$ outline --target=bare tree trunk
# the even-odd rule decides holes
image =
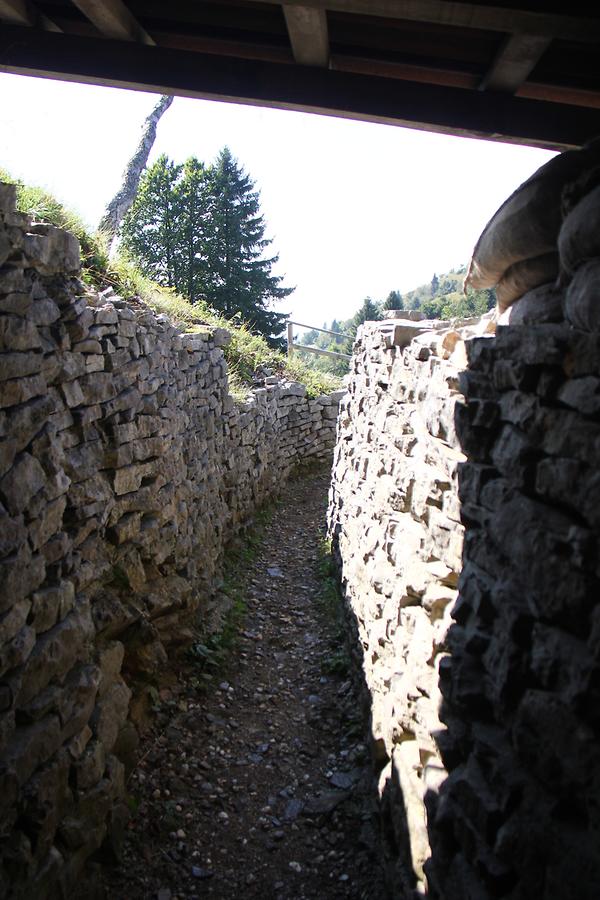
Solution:
[[[172,103],[174,97],[163,94],[145,121],[140,141],[123,174],[122,186],[109,203],[99,224],[99,229],[107,235],[109,246],[113,249],[115,240],[118,230],[136,195],[141,175],[145,167],[156,136],[157,125],[160,119]]]

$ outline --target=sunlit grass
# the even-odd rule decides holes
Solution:
[[[133,260],[124,253],[117,253],[113,258],[109,258],[107,237],[101,233],[91,233],[79,217],[43,188],[23,184],[0,167],[0,181],[17,184],[17,206],[20,211],[31,216],[34,221],[50,223],[73,233],[80,242],[82,257],[82,277],[87,284],[100,289],[110,287],[125,300],[141,300],[157,314],[165,314],[185,331],[204,329],[225,328],[231,333],[231,343],[223,349],[228,365],[229,387],[233,397],[240,401],[247,397],[257,377],[264,376],[264,369],[272,370],[273,374],[305,384],[309,397],[315,397],[340,388],[341,380],[337,376],[318,371],[297,357],[289,360],[285,353],[270,346],[264,337],[253,332],[248,325],[236,317],[228,319],[201,300],[191,303],[171,289],[160,286],[144,275]]]

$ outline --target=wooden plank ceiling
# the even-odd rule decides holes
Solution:
[[[305,110],[553,148],[576,146],[600,134],[600,6],[577,1],[548,3],[544,12],[532,0],[504,0],[503,5],[445,0],[289,0],[285,3],[223,0],[0,0],[0,70],[179,94]]]

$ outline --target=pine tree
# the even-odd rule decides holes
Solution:
[[[206,286],[209,275],[207,266],[206,251],[207,236],[211,230],[209,176],[203,163],[191,156],[183,165],[180,179],[176,187],[177,231],[178,237],[177,248],[178,290],[193,303],[206,295]]]
[[[185,277],[181,270],[181,251],[179,245],[179,200],[177,186],[183,167],[172,162],[163,154],[142,175],[137,195],[122,225],[122,245],[141,265],[147,275],[161,285],[173,287],[178,290],[183,290]]]
[[[346,325],[345,330],[349,337],[344,345],[343,352],[351,354],[354,341],[360,325],[367,321],[377,321],[382,318],[381,311],[378,305],[373,301],[371,297],[366,297],[361,306],[358,310]]]
[[[352,322],[356,329],[357,327],[365,321],[377,321],[381,319],[381,312],[378,305],[373,301],[371,297],[367,297],[353,318]]]
[[[403,309],[403,298],[400,292],[396,290],[392,290],[388,295],[384,301],[382,308],[385,310],[399,310]]]
[[[214,308],[228,316],[237,315],[257,331],[271,339],[282,332],[286,316],[269,310],[272,303],[289,295],[292,290],[281,286],[282,277],[273,275],[271,269],[279,257],[264,258],[264,251],[272,242],[265,238],[266,225],[260,210],[259,197],[249,176],[245,174],[226,147],[213,166],[207,167],[192,156],[182,165],[176,165],[163,155],[142,176],[137,197],[122,225],[122,245],[158,284],[172,287],[193,302],[203,298]]]
[[[226,146],[220,153],[209,174],[209,227],[207,232],[205,293],[210,305],[229,316],[237,313],[264,335],[275,335],[281,332],[286,316],[267,309],[272,303],[288,296],[293,289],[281,287],[282,276],[272,275],[272,268],[279,256],[264,258],[263,253],[272,241],[265,238],[266,225],[260,210],[259,196],[252,181],[235,160]]]

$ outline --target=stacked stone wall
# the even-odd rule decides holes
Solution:
[[[445,360],[455,338],[423,334],[407,345],[401,322],[374,323],[364,327],[357,344],[348,396],[341,405],[330,508],[330,527],[349,610],[359,639],[380,779],[382,819],[392,893],[403,900],[426,893],[437,900],[593,900],[600,884],[600,636],[600,471],[600,169],[596,168],[563,192],[556,249],[559,281],[536,286],[518,298],[502,316],[495,335],[470,337]],[[533,234],[539,225],[535,208],[523,210]]]
[[[223,347],[230,338],[223,329],[183,335],[165,316],[153,314],[148,308],[86,290],[79,280],[79,246],[73,237],[55,227],[35,225],[14,209],[14,187],[0,184],[0,803],[3,826],[0,841],[0,896],[46,898],[68,893],[90,853],[109,846],[125,819],[124,763],[131,758],[152,697],[152,687],[176,646],[188,641],[203,617],[216,582],[224,546],[255,508],[280,487],[295,464],[328,457],[334,442],[338,395],[308,399],[304,386],[271,377],[242,404],[229,395]]]
[[[465,529],[464,562],[448,645],[449,653],[441,670],[442,716],[447,725],[442,753],[450,774],[437,797],[430,795],[431,859],[427,868],[432,896],[446,900],[481,898],[593,900],[600,884],[600,789],[598,600],[600,596],[598,558],[600,479],[598,474],[600,361],[600,336],[551,323],[499,328],[495,340],[473,340],[468,350],[469,366],[461,378],[467,402],[457,406],[457,429],[468,459],[459,471],[459,492]]]
[[[424,796],[428,789],[436,789],[445,776],[435,735],[440,732],[438,671],[445,652],[445,641],[461,566],[462,530],[456,486],[457,465],[464,458],[457,445],[454,416],[463,343],[455,330],[431,331],[432,323],[410,324],[394,320],[363,325],[355,346],[348,392],[341,404],[329,507],[329,527],[346,597],[368,695],[374,750],[378,771],[389,880],[397,897],[410,896],[424,881],[423,865],[429,854]]]
[[[563,221],[557,239],[559,283],[539,286],[516,301],[494,340],[472,340],[461,384],[466,403],[457,406],[457,433],[468,460],[459,470],[459,493],[465,530],[464,561],[459,594],[448,639],[449,655],[441,672],[442,716],[448,726],[444,755],[450,774],[430,812],[432,855],[428,870],[432,895],[447,900],[478,898],[593,900],[600,884],[600,629],[600,470],[600,191],[598,166],[562,192]]]

